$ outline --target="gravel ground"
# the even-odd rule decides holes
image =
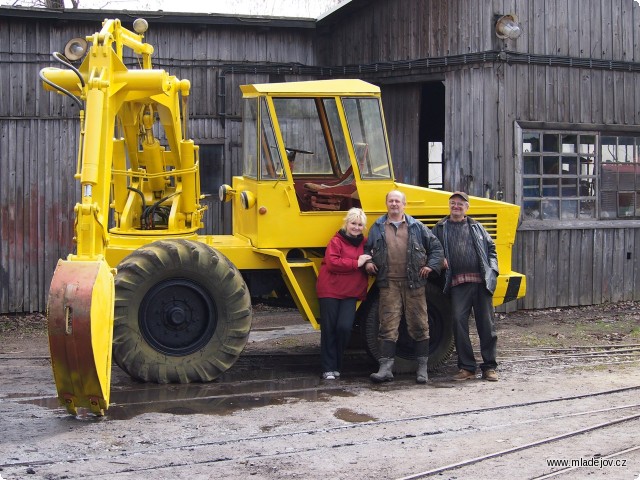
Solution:
[[[376,386],[367,380],[371,365],[356,352],[349,352],[350,366],[338,382],[320,381],[317,363],[320,334],[306,325],[295,311],[256,306],[254,328],[242,358],[221,380],[205,385],[160,386],[135,383],[114,366],[112,384],[112,406],[103,419],[84,414],[73,418],[57,406],[48,353],[45,320],[42,315],[0,316],[0,415],[3,435],[0,441],[0,475],[2,479],[142,478],[200,479],[217,478],[384,479],[417,478],[462,479],[535,478],[570,467],[550,466],[550,461],[572,461],[580,467],[558,473],[557,478],[604,478],[637,479],[640,475],[640,408],[637,395],[640,388],[640,302],[627,302],[591,307],[516,312],[498,315],[500,382],[494,383],[478,380],[456,383],[448,379],[456,371],[454,358],[433,375],[428,386],[416,385],[412,373],[400,373],[393,382]]]

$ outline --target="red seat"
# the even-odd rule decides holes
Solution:
[[[349,167],[341,178],[336,183],[328,184],[304,183],[305,195],[314,210],[347,210],[353,206],[352,199],[357,197],[353,168]]]

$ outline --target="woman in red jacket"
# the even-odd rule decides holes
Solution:
[[[366,239],[363,234],[366,224],[366,215],[360,208],[351,208],[347,213],[342,227],[332,238],[327,246],[317,282],[317,293],[319,300],[321,319],[321,359],[323,379],[332,380],[340,376],[344,349],[348,343],[355,317],[357,300],[365,300],[368,282],[368,275],[362,267],[372,256],[363,254]]]

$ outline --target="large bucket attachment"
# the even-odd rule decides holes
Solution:
[[[60,403],[73,415],[77,415],[77,407],[89,408],[95,415],[103,415],[109,404],[114,308],[114,275],[105,261],[71,261],[59,260],[51,283],[47,309],[49,341],[53,372]]]

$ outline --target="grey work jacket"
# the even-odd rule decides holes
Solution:
[[[420,278],[419,271],[424,266],[430,267],[436,274],[440,273],[445,255],[441,244],[431,231],[420,222],[412,217],[405,214],[405,219],[408,229],[407,262],[407,279],[409,288],[413,289],[426,286],[426,278]],[[372,256],[372,261],[377,267],[376,281],[379,287],[388,287],[388,275],[387,245],[385,235],[385,224],[388,217],[385,213],[374,223],[370,229],[367,241],[363,252]]]
[[[474,246],[480,260],[480,268],[486,289],[493,295],[496,287],[498,272],[499,274],[497,255],[495,244],[491,237],[482,225],[470,217],[466,217],[466,221],[468,222]],[[447,236],[447,224],[449,221],[449,215],[438,222],[433,228],[433,232],[443,245],[445,254],[445,259],[449,257],[448,241]],[[448,294],[451,287],[452,276],[451,269],[445,270],[445,278],[443,292]]]

